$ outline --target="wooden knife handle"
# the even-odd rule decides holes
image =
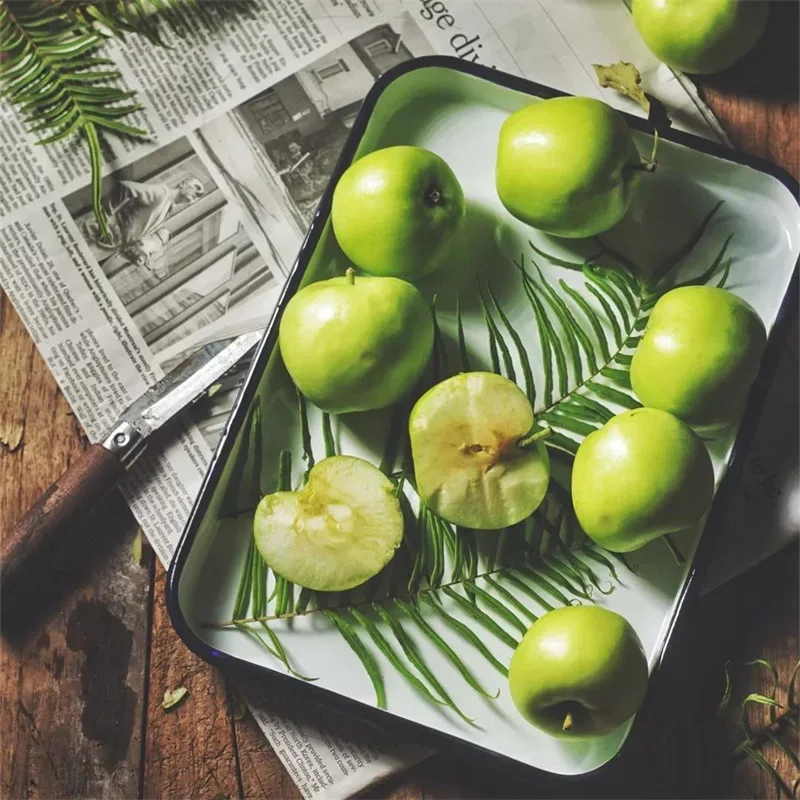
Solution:
[[[11,582],[19,573],[28,558],[45,546],[66,527],[76,524],[82,516],[90,512],[97,502],[110,491],[124,474],[125,470],[118,458],[100,444],[92,444],[78,461],[71,465],[65,473],[47,489],[10,532],[5,535],[0,543],[0,583]]]

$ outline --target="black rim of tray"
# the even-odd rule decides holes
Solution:
[[[796,264],[776,318],[727,463],[727,469],[715,495],[707,522],[701,535],[684,584],[676,596],[674,610],[663,633],[650,676],[648,698],[621,747],[608,761],[591,771],[575,775],[562,775],[529,765],[485,747],[337,693],[217,650],[199,637],[184,617],[178,598],[181,576],[200,523],[203,519],[225,463],[257,389],[258,382],[277,344],[278,324],[286,304],[298,287],[330,215],[333,187],[352,161],[378,100],[390,83],[412,71],[429,68],[447,69],[475,77],[515,91],[546,99],[570,94],[510,74],[450,56],[426,56],[407,61],[387,71],[374,84],[365,99],[324,192],[241,389],[223,435],[215,451],[169,567],[166,597],[167,610],[177,633],[195,655],[219,668],[271,681],[270,688],[279,690],[284,698],[298,696],[305,702],[357,716],[432,748],[464,752],[464,748],[500,764],[512,777],[541,785],[597,779],[624,755],[657,687],[664,656],[687,601],[694,596],[710,561],[715,539],[724,522],[725,510],[739,485],[746,454],[752,442],[793,319],[798,315],[798,265]],[[746,166],[777,179],[798,200],[798,183],[787,172],[772,163],[688,133],[671,129],[660,134],[663,139],[718,158]],[[621,111],[632,129],[652,135],[652,126],[644,119]]]

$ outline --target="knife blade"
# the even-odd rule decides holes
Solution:
[[[262,335],[260,330],[205,345],[168,373],[128,406],[98,443],[91,444],[80,459],[49,487],[3,539],[0,545],[0,584],[11,582],[17,577],[28,558],[67,526],[74,525],[95,504],[112,489],[146,448],[148,442],[154,433],[165,426],[182,411],[210,393],[217,382],[257,345]]]

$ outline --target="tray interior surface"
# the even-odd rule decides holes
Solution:
[[[597,249],[589,243],[552,239],[514,220],[502,207],[493,187],[498,130],[508,113],[536,98],[472,76],[436,66],[407,72],[388,85],[376,102],[357,154],[396,144],[416,144],[438,153],[450,164],[463,186],[468,202],[468,223],[461,249],[442,274],[419,285],[429,301],[436,295],[437,314],[452,364],[457,362],[455,300],[460,295],[471,368],[490,369],[487,335],[475,286],[477,277],[490,282],[498,301],[532,354],[539,352],[538,333],[513,260],[534,258],[548,280],[582,287],[583,277],[535,257],[528,240],[553,255],[581,262]],[[644,176],[631,212],[605,240],[648,271],[682,244],[718,200],[726,201],[699,243],[679,267],[680,276],[698,275],[711,263],[727,236],[734,234],[728,253],[734,257],[727,286],[752,304],[771,330],[800,251],[797,202],[778,180],[759,171],[662,140],[657,173]],[[504,678],[466,646],[462,655],[487,690],[501,690],[498,700],[484,700],[474,692],[430,642],[411,631],[412,638],[440,681],[475,724],[469,726],[450,711],[425,700],[377,655],[386,684],[388,711],[545,771],[565,775],[582,774],[603,765],[620,749],[630,725],[592,742],[558,742],[528,725],[514,709]],[[244,450],[241,430],[181,571],[178,593],[180,610],[196,634],[213,649],[282,673],[284,668],[242,631],[210,629],[203,623],[229,620],[251,530],[251,517],[219,518],[223,495],[237,473],[234,467]],[[702,530],[698,527],[674,538],[687,560],[679,566],[662,541],[654,542],[629,557],[637,572],[620,568],[621,583],[608,596],[594,592],[593,600],[624,615],[640,635],[652,667],[657,663]],[[373,689],[357,657],[322,615],[312,615],[275,627],[296,670],[318,678],[316,685],[373,706]],[[299,483],[304,469],[296,395],[275,355],[257,382],[263,425],[264,486],[274,486],[278,452],[286,447],[294,452],[294,485]],[[392,411],[346,416],[333,421],[339,451],[380,463]],[[328,222],[309,261],[302,283],[342,274],[348,263],[336,245]],[[733,444],[735,430],[707,443],[720,481]],[[323,457],[321,415],[310,407],[309,422],[316,459]],[[512,650],[498,641],[491,642],[498,658],[507,664]],[[651,138],[636,133],[639,151],[649,155]],[[446,610],[469,625],[470,620],[450,604]],[[429,623],[444,635],[448,629],[434,616]],[[541,385],[541,368],[533,357],[534,380]],[[536,614],[544,612],[522,596]],[[597,572],[604,581],[609,577],[601,567]]]

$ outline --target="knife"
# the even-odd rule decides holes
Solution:
[[[0,543],[0,584],[13,581],[28,558],[66,527],[76,524],[95,504],[111,490],[144,451],[152,434],[163,427],[194,402],[211,393],[217,381],[233,368],[261,340],[262,332],[255,331],[232,338],[209,343],[181,363],[134,401],[121,415],[101,441],[90,445],[80,459],[47,489]]]

